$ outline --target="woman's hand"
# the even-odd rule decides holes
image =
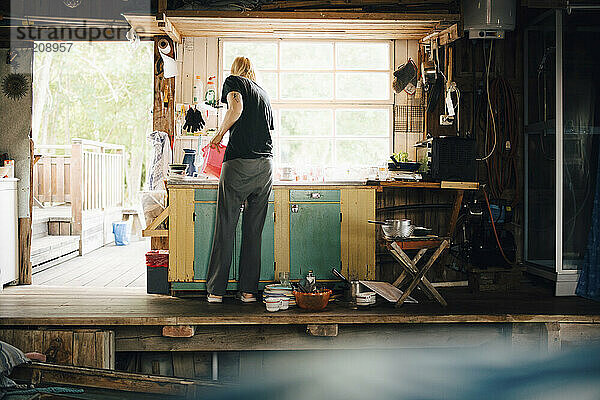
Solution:
[[[212,148],[216,148],[218,151],[219,149],[219,145],[221,142],[223,138],[223,135],[219,134],[216,134],[210,142],[210,147]]]

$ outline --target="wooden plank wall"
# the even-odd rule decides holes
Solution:
[[[517,153],[517,172],[518,178],[514,185],[506,190],[502,197],[511,200],[517,190],[517,202],[513,205],[514,215],[514,221],[509,227],[515,236],[515,240],[517,244],[517,261],[522,260],[523,189],[523,153],[524,149],[523,136],[523,46],[522,33],[519,29],[513,32],[506,32],[505,39],[494,41],[494,45],[490,70],[490,77],[502,76],[508,81],[515,95],[516,106],[518,114]],[[463,37],[450,45],[453,49],[454,58],[453,63],[453,79],[457,84],[461,93],[460,102],[460,124],[462,134],[470,133],[474,107],[473,98],[473,79],[475,79],[475,90],[480,89],[480,85],[485,72],[484,52],[481,40],[473,41]],[[456,135],[456,130],[454,126],[439,126],[439,117],[444,105],[439,102],[436,110],[427,115],[428,133],[434,137],[450,135]],[[475,130],[479,155],[485,155],[485,138],[480,130]],[[478,168],[478,179],[481,183],[485,183],[489,180],[485,162],[480,162]],[[485,49],[485,55],[489,57],[489,50]]]
[[[169,194],[169,219],[170,225],[168,243],[169,241],[169,281],[188,282],[193,280],[194,276],[193,266],[194,258],[194,189],[170,189]]]
[[[432,234],[446,235],[450,223],[452,208],[456,192],[452,190],[440,190],[405,188],[387,188],[377,194],[376,215],[378,220],[393,219],[410,219],[414,225],[432,228]],[[377,276],[379,280],[392,281],[401,273],[399,267],[381,243],[382,236],[381,229],[377,229]],[[464,279],[464,277],[444,267],[445,260],[443,256],[439,262],[434,265],[426,275],[432,281],[443,281]],[[381,208],[414,204],[427,205],[435,204],[448,206],[443,208],[409,209],[393,211],[382,211]]]
[[[423,133],[396,132],[393,125],[392,130],[394,136],[393,141],[393,146],[394,152],[408,152],[410,160],[416,160],[416,151],[413,145],[418,141],[422,140]],[[394,69],[407,62],[409,58],[413,59],[416,64],[418,61],[418,40],[394,40]],[[397,93],[394,94],[394,105],[417,105],[421,103],[421,95],[422,91],[419,90],[415,95],[409,95],[405,92]]]
[[[45,354],[47,358],[47,362],[56,364],[109,369],[115,369],[115,338],[114,331],[104,331],[91,329],[70,331],[66,330],[38,330],[16,329],[0,329],[0,340],[10,344],[20,349],[25,353],[34,352]]]
[[[376,275],[375,250],[375,226],[366,221],[375,219],[375,189],[366,189],[350,188],[341,190],[341,211],[342,215],[341,236],[341,251],[342,273],[350,280],[364,279],[375,279]]]

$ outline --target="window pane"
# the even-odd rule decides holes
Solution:
[[[281,85],[281,99],[333,99],[333,73],[281,73],[280,77]]]
[[[243,56],[249,58],[253,64],[255,69],[277,69],[277,46],[276,42],[268,42],[246,41],[235,42],[225,41],[223,44],[223,69],[228,70],[229,71],[234,59],[239,56]]]
[[[389,110],[385,109],[354,109],[350,110],[336,110],[336,136],[389,136],[390,127],[389,116]]]
[[[317,42],[297,42],[293,41],[289,42],[283,41],[281,44],[281,69],[311,70],[318,69],[333,69],[333,43]]]
[[[351,72],[347,73],[340,73],[336,74],[336,99],[371,100],[388,100],[390,97],[390,74],[386,72],[378,73]]]
[[[336,140],[336,147],[337,165],[366,166],[370,166],[377,165],[388,158],[389,154],[389,139],[371,139],[367,140]]]
[[[270,100],[277,99],[277,72],[268,72],[256,71],[256,76],[258,85],[262,87],[266,91],[269,96]],[[230,71],[226,70],[223,73],[223,82],[230,75]]]
[[[333,130],[332,115],[332,110],[304,110],[280,109],[281,119],[281,125],[280,134],[283,136],[327,136],[332,135]]]
[[[390,70],[390,46],[389,42],[380,43],[368,42],[336,42],[336,67],[339,69],[371,69]]]
[[[281,162],[285,165],[312,166],[331,165],[333,157],[332,154],[332,141],[328,140],[312,140],[308,141],[304,140],[286,140],[280,139],[281,153]]]
[[[257,83],[266,91],[269,96],[271,100],[277,99],[278,92],[277,89],[277,72],[265,72],[257,71]]]

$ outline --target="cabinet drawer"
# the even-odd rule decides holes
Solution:
[[[195,189],[195,193],[194,200],[197,201],[216,201],[217,199],[217,189]]]
[[[216,201],[217,199],[217,189],[195,189],[195,195],[194,200],[197,201]],[[274,199],[274,191],[272,191],[270,195],[268,201],[273,203]]]
[[[340,202],[340,190],[290,190],[290,202]]]

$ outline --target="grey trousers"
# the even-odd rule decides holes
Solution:
[[[239,267],[239,291],[249,293],[257,293],[261,264],[261,238],[268,207],[268,200],[272,190],[273,174],[273,158],[260,158],[256,159],[233,159],[223,163],[219,184],[217,200],[217,213],[212,248],[207,275],[207,289],[210,294],[219,295],[225,295],[231,263],[235,233],[240,213],[241,206],[245,201],[242,223],[242,238]]]

